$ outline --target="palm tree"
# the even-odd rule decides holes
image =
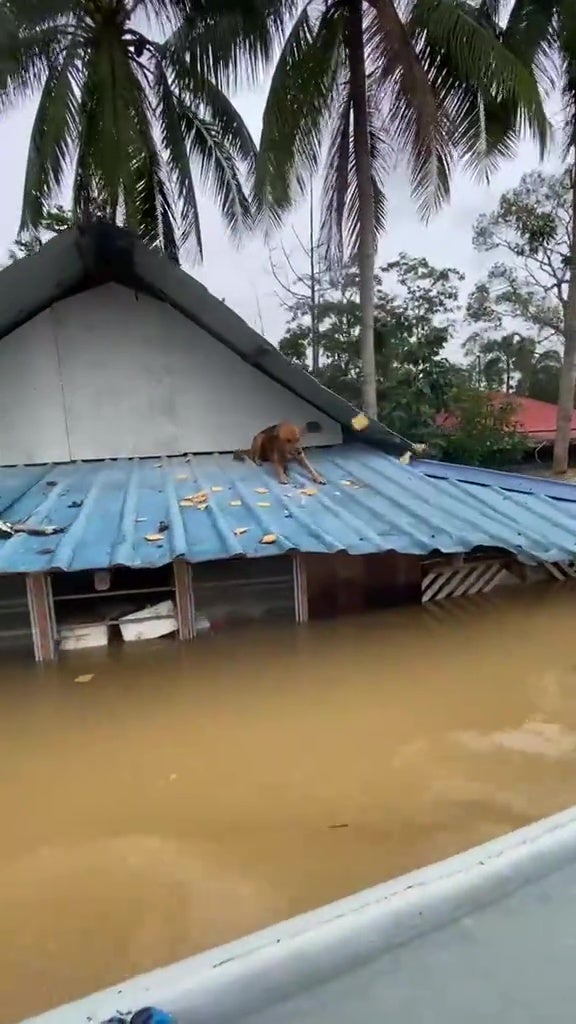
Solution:
[[[386,181],[399,158],[408,162],[412,192],[422,216],[427,217],[449,198],[451,173],[458,158],[474,173],[485,172],[512,153],[518,131],[527,127],[544,147],[547,140],[547,123],[534,77],[501,43],[495,0],[482,0],[478,6],[463,0],[414,0],[409,17],[403,22],[395,0],[305,0],[289,31],[273,75],[265,109],[256,181],[259,202],[277,217],[284,215],[323,162],[321,238],[334,265],[355,257],[361,278],[363,391],[363,405],[369,416],[377,415],[374,346],[374,268],[378,240],[386,225]]]
[[[573,0],[514,0],[504,36],[506,44],[532,69],[545,90],[555,89],[561,93],[564,136],[564,157],[571,166],[572,211],[570,249],[570,272],[566,299],[563,305],[564,331],[564,347],[558,399],[558,411],[553,463],[554,471],[560,474],[567,472],[568,465],[576,376],[576,5]]]
[[[176,259],[181,246],[190,243],[201,258],[202,244],[196,189],[191,167],[197,168],[200,181],[211,190],[230,231],[236,236],[253,220],[248,187],[255,165],[256,147],[247,128],[218,80],[219,58],[214,37],[214,9],[220,8],[220,50],[226,45],[226,33],[236,22],[223,16],[238,7],[229,0],[159,0],[0,0],[0,115],[31,96],[40,95],[31,134],[25,178],[20,234],[38,233],[49,210],[72,175],[72,211],[75,222],[99,218],[126,224],[151,245],[159,245]],[[227,59],[239,51],[238,39],[228,41]],[[182,44],[189,35],[188,61],[182,59]]]
[[[464,352],[471,360],[471,366],[477,369],[478,385],[489,390],[503,390],[508,394],[513,393],[546,401],[555,401],[554,393],[559,378],[562,361],[560,354],[556,348],[539,349],[538,339],[518,333],[510,333],[500,336],[488,336],[475,332],[466,339],[463,346]]]

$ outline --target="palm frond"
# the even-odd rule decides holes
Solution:
[[[4,28],[0,25],[0,115],[16,105],[32,98],[42,89],[47,78],[62,61],[65,48],[68,41],[68,34],[58,25],[51,25],[33,28],[29,31],[24,31],[6,16]]]
[[[317,170],[320,162],[324,132],[331,114],[342,56],[343,22],[340,3],[329,0],[319,18],[315,17],[313,0],[308,0],[293,26],[274,70],[264,111],[259,154],[256,171],[256,194],[263,207],[274,215],[281,216],[296,196],[307,189],[310,178]]]
[[[220,87],[229,89],[258,82],[279,51],[292,19],[300,10],[302,0],[243,0],[242,4],[234,0],[195,0],[190,14],[169,37],[164,45],[170,60],[178,66],[188,84],[196,78],[213,81]]]
[[[374,0],[374,9],[366,20],[366,38],[367,62],[380,80],[379,89],[382,105],[387,107],[388,130],[398,151],[408,162],[412,193],[421,214],[426,218],[448,199],[454,159],[448,121],[444,115],[437,91],[430,79],[430,66],[422,57],[418,35],[412,23],[404,24],[392,0]]]
[[[208,192],[214,197],[232,237],[238,239],[246,229],[252,225],[252,207],[249,196],[245,192],[234,158],[222,139],[216,125],[196,112],[191,106],[187,106],[180,100],[178,104],[178,112],[191,161],[197,163],[201,179]]]
[[[520,58],[505,46],[492,27],[479,19],[475,8],[465,0],[417,0],[411,19],[412,29],[419,28],[425,35],[427,45],[432,52],[442,53],[459,83],[476,89],[481,100],[509,104],[516,111],[518,131],[530,133],[543,155],[550,141],[550,128],[536,79]]]
[[[156,60],[154,70],[154,95],[157,106],[157,122],[165,157],[178,203],[182,238],[187,239],[194,238],[197,250],[201,250],[200,230],[198,208],[191,171],[188,149],[175,96],[172,90],[161,61]]]
[[[78,54],[72,45],[65,54],[60,66],[54,66],[48,75],[39,102],[31,133],[25,177],[20,232],[33,231],[39,228],[46,212],[47,207],[61,188],[65,171],[71,162],[72,154],[78,131],[78,69],[76,65]]]

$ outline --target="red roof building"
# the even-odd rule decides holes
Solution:
[[[515,421],[517,430],[536,441],[553,441],[556,433],[557,405],[514,394],[494,393],[491,397],[497,403],[509,402],[514,405],[516,410]],[[441,413],[437,418],[437,425],[452,430],[457,424],[454,415],[450,413]],[[572,418],[571,437],[576,440],[576,410]]]

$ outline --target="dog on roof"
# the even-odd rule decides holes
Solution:
[[[256,434],[248,451],[235,451],[232,457],[238,461],[249,459],[259,466],[265,462],[271,463],[275,469],[280,484],[289,484],[287,473],[289,463],[295,461],[307,472],[315,483],[324,484],[325,480],[320,476],[310,463],[303,451],[301,442],[302,430],[292,423],[285,421],[266,428]]]

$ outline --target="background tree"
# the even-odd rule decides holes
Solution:
[[[463,276],[451,268],[435,268],[426,260],[401,254],[398,259],[384,266],[375,278],[375,346],[378,406],[379,414],[392,429],[420,440],[433,430],[436,414],[442,410],[455,385],[466,379],[466,372],[446,357],[444,350],[455,329],[458,310],[458,288]],[[318,305],[320,365],[316,375],[321,382],[356,405],[361,399],[362,361],[360,344],[362,321],[358,270],[348,265],[332,282],[331,290]],[[294,317],[280,343],[280,350],[291,360],[310,370],[310,329],[307,314],[301,315],[296,301],[293,306]]]
[[[509,383],[514,379],[522,393],[559,402],[558,392],[550,394],[554,373],[558,370],[558,383],[569,332],[569,294],[571,278],[570,248],[571,244],[571,172],[548,176],[540,172],[532,172],[523,176],[518,186],[502,194],[495,210],[478,218],[474,230],[474,245],[479,251],[503,253],[504,260],[493,264],[484,280],[477,283],[467,302],[467,319],[478,327],[467,343],[468,353],[484,356],[484,367],[493,374],[498,365],[508,368],[504,378]],[[564,434],[560,431],[556,438],[554,467],[557,472],[566,471],[568,454]]]
[[[48,209],[38,228],[34,233],[18,238],[8,252],[8,258],[10,263],[16,262],[18,259],[38,253],[45,241],[57,234],[74,226],[71,212],[61,206],[57,206],[52,209]]]
[[[465,385],[454,389],[450,400],[451,424],[436,436],[436,454],[446,461],[458,464],[505,468],[518,463],[526,451],[526,442],[515,426],[516,412],[513,397],[507,402],[496,401],[487,393]]]
[[[514,134],[521,125],[529,127],[542,143],[547,137],[547,124],[535,82],[522,64],[502,46],[500,28],[493,16],[495,4],[483,0],[477,7],[458,0],[415,0],[404,23],[394,0],[328,0],[323,4],[308,0],[295,18],[274,72],[265,109],[257,174],[257,192],[264,207],[281,217],[317,172],[324,156],[321,236],[332,266],[338,270],[346,256],[357,264],[360,297],[362,406],[370,416],[378,413],[376,352],[374,343],[376,248],[386,222],[385,184],[390,170],[400,157],[408,162],[412,191],[421,213],[426,217],[448,198],[452,168],[458,158],[473,172],[485,171],[512,151]]]
[[[561,98],[560,116],[563,123],[564,157],[569,169],[564,177],[564,188],[567,192],[565,207],[568,217],[564,227],[564,238],[567,242],[567,280],[562,304],[563,312],[563,359],[559,390],[557,426],[554,450],[554,468],[557,473],[565,473],[568,465],[576,372],[576,6],[573,0],[514,0],[504,35],[504,42],[536,75],[544,90],[558,92]]]
[[[500,335],[478,332],[473,332],[466,340],[463,347],[476,388],[517,394],[556,404],[558,394],[558,384],[562,358],[559,349],[548,347],[538,350],[538,343],[534,337],[516,332]]]
[[[243,174],[248,182],[255,166],[256,148],[246,126],[216,78],[222,60],[232,65],[238,47],[236,5],[230,0],[193,4],[187,0],[76,0],[55,0],[47,5],[33,0],[0,0],[3,17],[12,29],[0,35],[0,114],[39,92],[39,102],[30,138],[20,232],[39,232],[50,208],[72,174],[72,212],[75,221],[91,220],[95,214],[115,223],[119,218],[150,244],[157,244],[175,258],[181,246],[190,242],[201,256],[202,246],[196,190],[191,170],[191,160],[217,203],[231,232],[236,235],[251,222],[252,207],[243,183]],[[216,38],[216,6],[221,14]],[[194,26],[185,19],[195,10]]]

